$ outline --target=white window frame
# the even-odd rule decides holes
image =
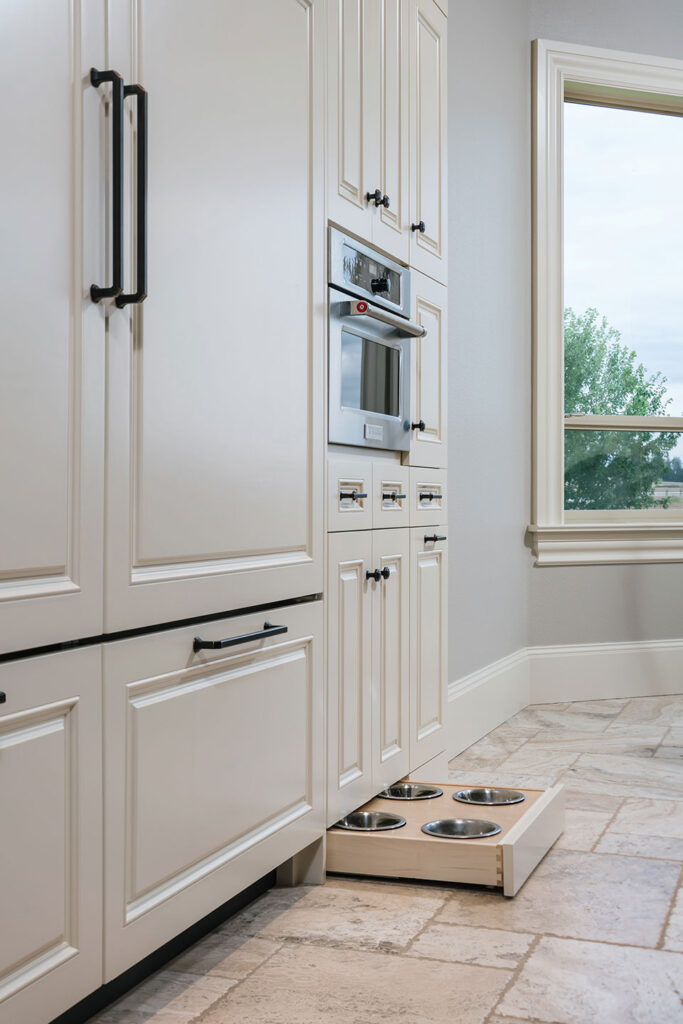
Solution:
[[[564,429],[653,429],[683,432],[683,417],[564,417],[563,264],[563,113],[565,97],[683,114],[683,61],[536,39],[533,44],[534,147],[533,306],[534,355],[533,418],[533,510],[529,534],[537,565],[552,565],[683,561],[683,521],[680,511],[667,509],[610,511],[564,510]]]

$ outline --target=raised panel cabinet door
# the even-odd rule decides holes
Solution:
[[[448,396],[447,362],[448,342],[447,317],[447,289],[426,275],[415,272],[412,276],[412,319],[426,328],[426,336],[415,339],[411,347],[411,415],[415,423],[424,423],[424,428],[412,430],[410,450],[406,461],[413,466],[444,468],[447,464],[447,418]]]
[[[101,723],[101,648],[95,646],[0,664],[0,690],[7,696],[0,708],[0,820],[3,826],[0,847],[0,921],[0,1024],[47,1024],[102,983],[102,818]]]
[[[375,50],[379,68],[377,93],[373,96],[373,121],[366,126],[369,132],[376,133],[379,145],[379,187],[389,203],[373,209],[372,242],[379,248],[407,263],[410,251],[409,198],[409,84],[408,63],[409,59],[407,7],[404,0],[374,0],[372,7],[377,44]]]
[[[108,353],[107,565],[106,628],[110,631],[320,593],[323,585],[323,435],[325,296],[323,161],[325,24],[322,0],[256,0],[246,3],[205,0],[114,0],[109,4],[111,51],[129,82],[141,84],[148,91],[148,295],[143,304],[128,306],[112,314]],[[124,279],[129,290],[134,282],[136,127],[131,100],[126,146],[131,191]]]
[[[447,682],[447,632],[448,628],[447,527],[443,525],[438,527],[417,527],[410,530],[411,542],[410,615],[411,627],[410,718],[410,771],[414,770],[443,751],[445,747],[444,729]]]
[[[399,779],[410,770],[409,690],[410,686],[409,642],[410,636],[410,532],[408,528],[373,531],[373,567],[382,573],[380,580],[371,584],[373,593],[373,789],[375,793]]]
[[[375,122],[379,107],[377,96],[379,81],[378,45],[379,41],[379,15],[377,0],[328,0],[328,112],[327,123],[328,157],[327,211],[329,220],[368,241],[372,240],[373,204],[367,202],[366,194],[379,188],[379,142]]]
[[[328,535],[328,567],[327,600],[328,638],[327,648],[328,684],[327,718],[328,722],[328,825],[334,824],[339,818],[360,806],[373,796],[372,713],[372,657],[373,597],[366,573],[373,570],[372,530],[332,534]]]
[[[106,645],[104,661],[105,755],[105,981],[111,979],[322,836],[324,829],[324,677],[322,661],[322,604],[318,601],[268,611],[270,624],[287,630],[220,649],[194,650],[194,637],[210,642],[238,638],[264,630],[264,612],[212,621]]]
[[[447,279],[447,217],[446,114],[447,74],[446,17],[433,0],[411,0],[410,63],[411,83],[410,90],[411,156],[410,160],[411,228],[410,265],[445,284]]]
[[[106,283],[112,271],[105,258],[106,212],[109,204],[111,120],[107,105],[109,85],[97,90],[89,84],[90,65],[104,66],[104,0],[64,2],[37,0],[29,4],[4,3],[0,15],[0,128],[4,157],[0,174],[2,370],[0,384],[0,652],[17,651],[102,632],[102,539],[105,309],[90,302],[89,285]]]

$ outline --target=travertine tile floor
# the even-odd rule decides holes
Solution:
[[[683,696],[531,706],[453,760],[450,775],[458,783],[545,786],[561,781],[567,786],[567,830],[514,900],[488,890],[330,878],[325,886],[270,891],[96,1018],[97,1024],[413,1024],[676,1024],[683,1021]]]

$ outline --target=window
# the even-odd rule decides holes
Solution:
[[[683,243],[683,63],[539,41],[535,45],[536,98],[535,235],[535,360],[534,427],[535,480],[534,523],[530,530],[538,564],[683,560]]]

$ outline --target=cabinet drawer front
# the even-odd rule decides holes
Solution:
[[[447,520],[446,474],[444,470],[419,468],[410,468],[410,526],[427,525],[437,525]]]
[[[408,526],[410,517],[410,481],[408,468],[395,463],[376,461],[373,466],[373,492],[372,496],[374,528],[396,528]]]
[[[263,629],[264,613],[217,621],[112,645],[105,651],[105,701],[107,732],[105,769],[107,876],[105,969],[111,978],[319,836],[322,828],[321,766],[322,684],[320,657],[322,607],[314,603],[269,611],[270,622],[288,627],[287,633],[215,651],[192,652],[195,634],[208,641],[241,636]]]
[[[102,805],[101,782],[101,648],[94,647],[33,658],[0,666],[0,688],[8,698],[0,708],[0,820],[4,824],[0,849],[0,876],[3,880],[2,918],[6,925],[0,928],[0,1023],[5,1024],[27,1021],[44,1024],[101,984]]]
[[[344,460],[330,459],[328,463],[328,529],[333,532],[351,530],[370,529],[373,524],[373,504],[372,500],[373,478],[373,464],[370,459]]]

